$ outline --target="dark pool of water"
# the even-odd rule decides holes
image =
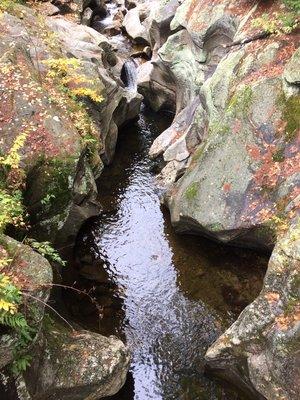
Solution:
[[[168,212],[161,207],[154,172],[157,164],[148,158],[148,150],[155,137],[171,123],[168,116],[143,111],[138,122],[123,130],[120,136],[114,162],[103,173],[98,183],[100,200],[103,210],[99,216],[85,224],[79,236],[76,249],[77,286],[92,290],[102,308],[102,319],[98,319],[93,305],[82,297],[69,293],[66,299],[73,317],[89,328],[104,334],[114,334],[124,339],[132,352],[131,376],[122,392],[112,399],[157,400],[198,400],[243,399],[232,389],[221,386],[204,376],[204,354],[209,346],[234,320],[240,312],[259,292],[267,261],[266,257],[251,251],[225,247],[202,238],[193,236],[179,236],[174,233],[170,223]]]

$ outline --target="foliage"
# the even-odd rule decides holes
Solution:
[[[23,371],[25,371],[31,360],[31,356],[23,354],[24,350],[32,340],[32,333],[35,331],[29,326],[25,317],[22,313],[18,311],[20,305],[22,301],[22,295],[20,290],[12,283],[10,278],[3,273],[0,273],[0,324],[13,330],[17,337],[16,344],[14,350],[14,360],[11,366],[13,373],[17,374]]]
[[[296,12],[292,11],[283,13],[274,12],[271,14],[264,13],[259,17],[253,20],[252,23],[253,27],[260,28],[266,33],[279,35],[280,34],[289,34],[296,29],[299,23],[299,17]]]
[[[92,86],[93,82],[77,71],[81,68],[82,64],[77,58],[64,58],[60,57],[58,58],[49,59],[43,62],[50,68],[47,75],[50,102],[56,105],[67,112],[79,133],[90,154],[93,154],[99,144],[97,139],[98,135],[98,128],[88,113],[85,103],[79,99],[88,99],[96,103],[102,102],[103,98]]]
[[[296,12],[300,13],[300,1],[298,0],[283,0],[283,3],[288,7]]]
[[[21,4],[25,2],[21,0],[1,0],[0,3],[0,12],[9,11],[13,10],[13,9],[16,4]]]
[[[63,260],[58,253],[53,247],[49,241],[41,242],[39,242],[33,239],[29,238],[30,239],[26,239],[25,243],[29,245],[36,251],[43,256],[50,260],[56,262],[61,265],[64,266],[66,265],[66,261]]]
[[[24,131],[19,134],[16,138],[7,156],[5,157],[0,157],[0,164],[4,166],[7,166],[11,168],[19,168],[19,166],[21,158],[20,154],[20,150],[24,145],[28,135],[27,131]]]
[[[11,224],[15,226],[24,226],[25,224],[23,217],[24,213],[24,208],[22,202],[22,193],[19,191],[15,191],[12,193],[6,190],[0,189],[0,232],[3,231],[8,224]]]
[[[85,97],[99,104],[103,99],[101,95],[96,92],[98,91],[86,86],[93,83],[83,75],[77,72],[81,66],[80,60],[73,58],[57,58],[55,59],[50,59],[43,61],[50,69],[47,76],[52,79],[57,79],[66,91],[70,97],[75,98]]]
[[[24,216],[24,208],[22,202],[22,193],[21,189],[23,184],[22,180],[23,174],[20,165],[21,158],[20,153],[21,148],[24,146],[28,133],[26,129],[25,131],[20,133],[16,138],[11,148],[6,156],[0,156],[0,169],[5,178],[6,184],[0,186],[0,233],[5,229],[6,225],[11,224],[20,227],[25,227]]]
[[[23,353],[32,339],[31,335],[34,330],[30,327],[24,314],[19,311],[23,296],[21,291],[12,281],[7,272],[13,260],[5,249],[1,246],[0,251],[0,324],[13,332],[16,339],[14,345],[14,360],[11,366],[13,372],[17,374],[25,370],[30,363],[31,357]],[[0,234],[3,233],[7,225],[12,225],[18,227],[23,227],[26,225],[24,221],[24,211],[22,191],[24,174],[21,172],[23,171],[20,167],[21,158],[20,151],[24,145],[27,138],[28,131],[26,130],[17,136],[6,156],[0,156],[0,170],[1,174],[0,189]]]

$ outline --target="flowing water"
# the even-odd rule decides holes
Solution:
[[[258,293],[261,286],[267,259],[248,250],[228,248],[199,237],[189,236],[177,236],[172,229],[167,211],[161,208],[154,172],[159,165],[148,158],[148,150],[155,137],[170,124],[170,117],[143,111],[140,116],[139,121],[121,132],[113,164],[104,171],[98,183],[101,203],[103,210],[98,217],[91,220],[81,229],[76,248],[77,269],[80,273],[77,278],[77,285],[88,289],[93,287],[98,301],[103,308],[103,316],[99,323],[93,305],[69,293],[67,303],[72,305],[69,311],[87,327],[104,334],[114,334],[124,339],[132,352],[131,379],[124,389],[113,399],[150,400],[193,400],[242,399],[235,391],[218,385],[204,376],[204,354],[209,345],[232,323],[239,313]]]
[[[128,90],[136,92],[137,88],[137,65],[133,58],[128,58],[130,59],[126,60],[123,66],[121,73],[121,78],[123,82]]]

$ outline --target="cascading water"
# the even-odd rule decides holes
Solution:
[[[121,78],[126,87],[130,90],[135,91],[137,90],[137,65],[133,58],[129,58],[124,64],[121,73]]]

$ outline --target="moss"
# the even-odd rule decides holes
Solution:
[[[284,149],[278,149],[274,154],[273,152],[272,158],[274,162],[283,162],[285,160]]]
[[[215,122],[212,122],[209,127],[209,133],[216,134],[221,134],[221,135],[225,134],[229,134],[231,131],[231,130],[228,124],[225,124],[225,121],[219,121]]]
[[[198,186],[197,182],[193,182],[186,190],[185,194],[187,199],[189,200],[193,200],[197,196],[198,190]]]
[[[286,124],[285,131],[285,137],[287,141],[291,141],[296,137],[300,127],[300,97],[298,96],[291,96],[290,98],[286,99],[285,100],[284,105],[283,118]]]
[[[212,232],[216,232],[224,230],[224,228],[222,224],[220,223],[214,223],[209,225],[208,225],[207,229]]]
[[[45,187],[47,187],[47,192],[45,196],[41,201],[42,204],[49,209],[50,208],[55,207],[55,213],[59,209],[63,209],[67,205],[70,200],[71,196],[72,188],[71,189],[72,182],[70,182],[70,176],[73,176],[74,172],[74,161],[72,158],[68,160],[62,160],[55,158],[47,161],[46,164],[46,178]]]
[[[205,151],[205,146],[206,148],[205,144],[203,144],[199,146],[196,150],[193,156],[193,161],[197,161],[201,158]]]
[[[235,94],[230,99],[227,107],[226,112],[234,116],[242,115],[246,114],[250,107],[251,106],[253,94],[252,89],[250,86],[245,86],[244,88],[237,90]]]
[[[299,305],[299,300],[295,298],[290,298],[287,303],[285,307],[284,314],[287,315],[293,314]]]

